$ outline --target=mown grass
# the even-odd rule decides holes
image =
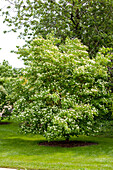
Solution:
[[[7,167],[21,169],[30,169],[51,170],[104,170],[113,170],[113,137],[111,134],[109,138],[108,131],[107,134],[107,138],[104,133],[104,137],[100,136],[96,137],[90,137],[82,136],[77,138],[77,137],[72,138],[71,140],[78,140],[96,142],[98,143],[98,145],[94,145],[82,147],[66,148],[59,147],[41,146],[37,144],[41,141],[47,140],[45,138],[40,135],[23,135],[18,133],[18,127],[16,123],[12,123],[10,124],[4,125],[0,125],[0,167]]]

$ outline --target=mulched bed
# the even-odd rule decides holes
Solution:
[[[0,122],[0,125],[4,125],[11,124],[11,122]]]
[[[80,147],[92,145],[97,145],[97,143],[92,142],[78,141],[53,141],[49,142],[40,142],[39,145],[45,146],[49,146],[58,147],[56,146],[65,147]]]

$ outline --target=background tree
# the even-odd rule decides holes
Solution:
[[[9,2],[9,5],[7,5],[7,9],[2,10],[2,14],[6,17],[5,18],[4,22],[7,22],[8,26],[10,26],[12,31],[16,32],[19,28],[21,30],[20,37],[24,37],[27,41],[33,39],[38,36],[37,35],[41,34],[45,38],[48,33],[51,33],[51,31],[54,31],[56,37],[60,37],[63,43],[68,35],[71,39],[76,37],[80,39],[84,44],[88,46],[88,51],[91,58],[96,56],[96,54],[102,46],[108,47],[112,47],[113,45],[113,1],[111,0],[58,0],[60,1],[52,0],[31,0],[33,1],[28,0],[22,1],[24,0],[12,0],[14,1],[5,0]],[[11,11],[14,10],[14,12]]]
[[[6,103],[6,100],[7,92],[1,84],[0,87],[0,112],[2,112],[3,108],[3,107]]]
[[[21,120],[21,126],[22,130],[26,133],[40,133],[45,136],[48,140],[52,140],[56,138],[63,138],[68,140],[70,136],[84,134],[88,135],[96,131],[96,123],[99,119],[100,122],[103,118],[110,116],[109,107],[111,103],[111,97],[109,88],[107,66],[110,61],[110,56],[105,56],[99,53],[95,59],[90,59],[86,50],[88,48],[82,45],[78,39],[70,40],[68,37],[65,41],[65,45],[60,45],[59,48],[54,44],[60,43],[60,39],[54,39],[51,35],[45,39],[41,37],[36,39],[30,44],[29,48],[24,49],[20,49],[20,54],[26,58],[27,62],[26,61],[27,66],[24,72],[22,80],[18,80],[15,85],[19,90],[18,95],[18,99],[15,103],[13,113],[15,117]]]
[[[12,68],[9,64],[7,60],[6,62],[4,59],[3,63],[0,63],[0,111],[2,111],[5,104],[6,106],[8,104],[6,98],[8,94],[7,89],[6,91],[7,87],[6,86],[7,82],[6,84],[7,78],[8,78],[12,76],[13,74]]]
[[[16,81],[16,79],[18,76],[19,74],[20,76],[20,70],[22,69],[11,68],[13,67],[9,65],[8,61],[5,61],[5,60],[1,63],[0,64],[0,111],[2,111],[5,104],[6,106],[9,105],[13,105],[13,92],[12,88],[13,90],[13,81]]]

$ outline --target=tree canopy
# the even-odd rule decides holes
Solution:
[[[95,56],[99,49],[99,48],[103,46],[108,47],[112,47],[113,43],[113,1],[111,0],[58,0],[60,1],[52,0],[23,0],[11,0],[13,1],[6,0],[9,4],[6,9],[2,9],[2,13],[5,17],[4,22],[7,22],[8,26],[12,28],[10,29],[15,32],[20,28],[20,37],[24,37],[27,41],[33,39],[38,36],[37,35],[41,34],[46,39],[46,35],[52,31],[54,31],[56,37],[60,37],[63,43],[67,36],[71,38],[79,38],[84,44],[88,46],[88,51],[91,58]]]
[[[57,1],[53,0],[38,0],[40,1],[32,0],[5,0],[9,3],[6,8],[1,9],[2,15],[5,16],[4,20],[11,29],[11,31],[15,32],[20,29],[20,37],[25,38],[27,43],[26,48],[18,48],[18,52],[27,66],[20,74],[17,70],[17,73],[5,62],[0,66],[2,70],[2,77],[6,77],[11,75],[11,81],[7,78],[4,84],[9,94],[10,102],[14,103],[14,107],[13,114],[22,122],[21,127],[24,132],[36,133],[38,132],[44,135],[49,140],[63,137],[66,139],[73,135],[89,134],[96,131],[96,124],[95,120],[111,116],[112,98],[111,93],[111,89],[109,81],[109,75],[112,75],[112,67],[108,67],[111,57],[105,53],[98,52],[101,47],[113,47],[113,0],[107,0],[61,0]],[[6,89],[1,88],[3,92]],[[54,35],[48,34],[52,32]]]
[[[69,139],[70,136],[75,135],[86,134],[88,135],[96,131],[96,126],[97,118],[100,120],[111,114],[109,111],[110,110],[111,98],[109,87],[108,78],[107,66],[110,61],[110,56],[105,56],[99,53],[95,59],[90,59],[86,50],[88,48],[82,44],[78,39],[71,40],[68,38],[66,38],[65,45],[61,44],[58,48],[55,44],[59,43],[60,40],[50,36],[45,38],[39,37],[31,42],[29,48],[20,49],[20,54],[25,56],[27,61],[27,66],[23,72],[23,76],[13,83],[14,88],[16,87],[17,100],[14,105],[14,109],[13,111],[14,117],[21,119],[21,126],[22,130],[26,133],[40,133],[44,135],[48,140],[52,140],[56,138],[62,138]]]

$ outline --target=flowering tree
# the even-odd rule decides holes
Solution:
[[[19,86],[18,96],[18,100],[15,104],[13,114],[22,121],[21,127],[24,132],[37,133],[43,134],[48,140],[50,140],[63,137],[68,140],[70,136],[84,134],[88,135],[96,131],[95,122],[95,118],[104,116],[109,113],[109,109],[110,95],[108,89],[108,75],[106,66],[110,61],[108,56],[104,57],[100,52],[95,59],[90,59],[86,51],[87,47],[81,44],[81,42],[77,39],[71,40],[67,37],[65,45],[60,45],[59,48],[55,45],[61,40],[55,39],[51,36],[48,36],[46,40],[41,37],[38,38],[33,41],[28,49],[20,49],[19,53],[20,53],[24,60],[27,67],[23,73],[23,77],[16,82],[15,81],[17,87]]]

